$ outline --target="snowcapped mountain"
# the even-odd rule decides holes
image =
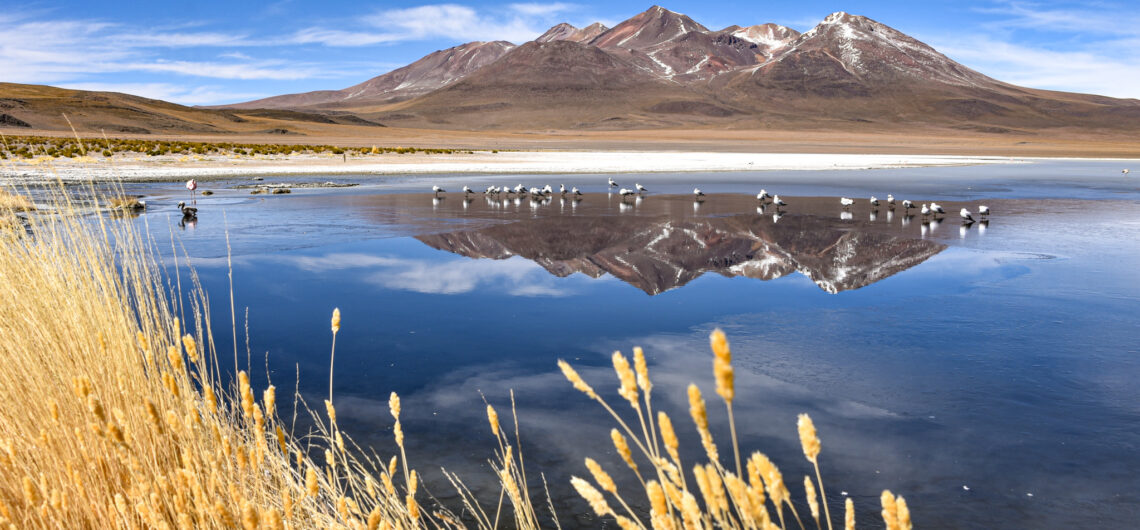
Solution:
[[[610,28],[595,23],[582,29],[562,22],[532,41],[519,46],[503,41],[470,43],[430,54],[412,64],[345,89],[273,97],[230,107],[349,111],[381,123],[397,121],[404,126],[465,129],[634,128],[714,126],[741,128],[796,127],[897,127],[901,124],[919,124],[989,133],[1025,132],[1043,127],[1128,128],[1140,115],[1140,101],[1027,89],[1000,82],[961,65],[922,42],[870,18],[837,11],[805,33],[775,24],[728,27],[714,32],[685,15],[655,6]]]

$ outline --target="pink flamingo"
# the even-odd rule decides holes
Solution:
[[[191,179],[186,182],[186,187],[191,193],[192,202],[196,203],[196,199],[194,193],[197,188],[197,183],[195,179]]]

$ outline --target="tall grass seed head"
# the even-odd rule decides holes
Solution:
[[[558,365],[564,375],[572,384],[574,388],[584,393],[589,397],[596,400],[599,398],[595,391],[584,380],[566,361],[559,359]]]
[[[187,334],[182,337],[182,342],[188,358],[191,362],[197,364],[199,358],[196,341],[192,335]]]
[[[339,308],[334,308],[332,315],[331,322],[331,329],[334,334],[338,333],[341,326],[341,316]]]
[[[398,421],[401,411],[401,404],[399,396],[395,392],[391,392],[389,400],[389,404],[390,412],[394,419]]]
[[[615,449],[619,455],[633,471],[637,472],[637,466],[632,457],[632,452],[625,437],[616,428],[612,428],[610,433]]]
[[[729,404],[733,402],[735,395],[735,384],[734,369],[728,362],[724,361],[719,357],[714,358],[713,368],[716,385],[717,394]]]
[[[605,491],[616,494],[616,485],[611,477],[596,461],[591,458],[587,457],[584,462],[594,478],[596,483]]]
[[[637,375],[637,382],[642,391],[648,395],[652,389],[652,383],[649,377],[646,358],[641,347],[633,347],[634,360],[634,364]]]
[[[498,438],[500,431],[500,427],[498,415],[494,408],[489,404],[487,406],[487,412],[488,420],[492,430],[493,434]]]
[[[717,328],[710,335],[710,346],[716,358],[721,359],[727,363],[731,363],[731,353],[728,342],[724,333],[721,329]]]
[[[571,484],[575,489],[589,504],[597,516],[602,517],[613,513],[602,493],[595,488],[588,482],[574,475],[571,479]]]
[[[636,382],[636,377],[628,361],[619,351],[615,351],[612,356],[613,366],[621,382],[619,389],[619,394],[629,402],[633,408],[639,408],[639,399],[638,388]]]
[[[820,452],[821,446],[815,426],[810,417],[806,414],[800,414],[798,417],[797,425],[803,451],[808,461],[814,464],[817,463],[817,459]]]
[[[804,480],[805,496],[813,517],[818,523],[819,519],[819,512],[820,508],[814,483],[810,477],[805,475]]]

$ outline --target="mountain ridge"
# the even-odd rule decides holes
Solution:
[[[61,127],[60,110],[68,110],[82,121],[131,134],[131,115],[151,131],[207,133],[232,129],[228,124],[235,112],[259,118],[393,126],[405,129],[469,131],[625,131],[666,129],[690,131],[725,130],[841,131],[852,134],[917,131],[933,133],[1067,137],[1073,133],[1113,136],[1140,131],[1140,101],[1019,87],[982,74],[955,61],[925,43],[874,19],[837,10],[805,33],[772,23],[710,29],[685,15],[655,6],[609,28],[597,22],[581,29],[567,23],[557,24],[534,40],[517,45],[506,41],[474,41],[434,52],[410,64],[346,88],[285,95],[205,109],[221,112],[210,116],[183,110],[140,111],[143,106],[126,96],[104,105],[107,96],[98,94],[54,99],[60,108],[26,105],[0,91],[2,126],[20,125],[49,129]],[[84,117],[83,113],[92,108],[115,117],[111,121]]]
[[[475,130],[500,129],[631,129],[669,127],[786,128],[894,128],[911,124],[991,133],[1028,133],[1041,128],[1074,127],[1091,130],[1131,130],[1137,128],[1118,118],[1140,117],[1140,101],[1023,88],[996,80],[962,65],[915,38],[868,17],[836,11],[805,33],[771,23],[712,30],[687,16],[656,5],[610,28],[596,23],[581,29],[567,23],[558,23],[533,41],[516,46],[506,42],[472,62],[462,52],[488,43],[470,43],[431,54],[405,67],[341,91],[308,93],[239,104],[234,108],[272,107],[356,112],[366,119],[412,127]],[[396,89],[405,69],[418,71],[414,90]],[[446,75],[438,73],[438,55],[447,52],[457,59]]]

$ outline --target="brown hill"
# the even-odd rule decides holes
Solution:
[[[393,102],[425,94],[446,86],[495,61],[514,48],[514,44],[504,41],[473,42],[432,53],[409,65],[345,89],[333,91],[319,91],[278,96],[227,106],[229,108],[334,108],[357,107]]]
[[[294,134],[310,128],[333,129],[355,126],[377,127],[382,125],[349,113],[323,113],[286,110],[220,110],[191,107],[121,93],[72,90],[39,85],[0,83],[0,127],[27,129],[67,131],[72,127],[85,134],[102,131],[111,135],[187,134],[210,135],[251,134]]]

